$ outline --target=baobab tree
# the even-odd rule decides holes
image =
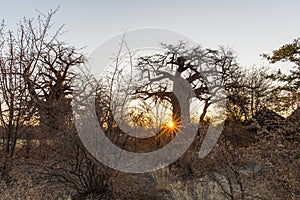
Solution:
[[[76,48],[68,45],[60,40],[59,37],[62,33],[62,27],[61,27],[55,31],[52,30],[52,18],[56,11],[52,11],[47,15],[38,17],[36,25],[34,20],[25,18],[18,29],[18,33],[15,38],[15,42],[14,49],[16,49],[18,57],[17,63],[18,62],[22,71],[23,80],[37,110],[39,118],[40,124],[45,133],[48,134],[52,131],[53,134],[65,126],[70,119],[70,105],[72,94],[72,86],[71,82],[75,75],[74,71],[72,71],[75,67],[79,67],[84,63],[85,59],[84,55]],[[49,34],[53,32],[53,36]]]
[[[14,119],[19,116],[21,120],[26,118],[30,119],[34,114],[35,118],[35,125],[40,125],[43,134],[39,134],[42,142],[40,146],[44,146],[46,139],[58,137],[58,135],[67,131],[71,124],[71,119],[72,81],[75,76],[75,71],[76,67],[81,67],[85,61],[85,57],[79,50],[74,47],[70,46],[61,40],[60,36],[63,32],[63,27],[53,30],[52,20],[56,11],[51,11],[46,15],[41,14],[36,20],[25,18],[20,22],[16,32],[10,31],[6,34],[2,34],[3,44],[1,59],[1,83],[2,95],[1,102],[3,118],[3,109],[12,110],[5,116]],[[2,119],[2,125],[10,121],[7,119]],[[18,127],[14,122],[10,123]],[[19,115],[15,110],[19,110]],[[30,111],[30,115],[25,112]],[[62,140],[54,140],[57,142]]]
[[[210,105],[220,100],[220,98],[215,98],[217,93],[222,89],[228,88],[234,79],[232,78],[240,66],[236,63],[234,52],[222,47],[216,50],[210,49],[205,49],[200,46],[193,47],[189,47],[187,43],[181,42],[178,45],[172,45],[162,44],[163,53],[157,54],[150,56],[144,56],[140,57],[137,67],[140,72],[141,82],[142,83],[136,90],[136,98],[147,99],[152,98],[158,101],[165,101],[170,103],[172,110],[172,121],[179,122],[185,118],[186,120],[190,120],[189,105],[192,95],[175,96],[175,92],[179,90],[184,90],[183,84],[187,84],[196,98],[204,103],[203,111],[200,117],[200,122],[203,122],[205,116]],[[181,83],[177,84],[174,78],[184,80]],[[179,106],[179,100],[181,101]]]

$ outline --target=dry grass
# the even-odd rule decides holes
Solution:
[[[9,183],[1,182],[0,185],[0,199],[3,200],[46,200],[44,199],[51,200],[60,200],[58,199],[65,200],[69,200],[71,199],[70,195],[66,194],[63,190],[58,190],[52,189],[45,185],[40,185],[34,184],[31,178],[30,177],[26,177],[24,176],[23,178],[19,178],[17,181]]]

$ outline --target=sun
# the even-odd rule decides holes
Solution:
[[[169,121],[165,122],[165,127],[163,129],[163,133],[168,135],[172,137],[174,137],[179,129],[179,123],[173,120],[169,120],[171,121],[167,120]]]
[[[172,129],[175,128],[175,123],[172,121],[171,121],[167,123],[168,128]]]

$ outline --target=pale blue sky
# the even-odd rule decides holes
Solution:
[[[207,0],[188,0],[184,1],[172,0],[153,0],[149,1],[135,0],[120,1],[112,0],[108,1],[98,0],[83,1],[75,0],[53,0],[49,1],[37,0],[18,1],[14,0],[0,2],[1,6],[0,19],[5,19],[6,23],[9,28],[15,28],[15,24],[24,16],[29,17],[37,17],[36,9],[45,12],[60,5],[60,10],[54,18],[56,25],[66,24],[67,33],[62,37],[66,42],[77,47],[87,46],[86,51],[88,53],[96,48],[99,44],[113,36],[126,30],[148,27],[156,27],[170,29],[184,34],[205,47],[209,47],[214,48],[218,45],[223,45],[231,47],[237,52],[239,62],[245,67],[249,67],[254,64],[259,65],[263,65],[268,63],[260,58],[259,54],[264,53],[268,53],[286,43],[300,36],[300,27],[299,23],[300,15],[300,1],[296,0],[285,1],[273,0],[257,0],[247,1],[229,0],[225,1]]]

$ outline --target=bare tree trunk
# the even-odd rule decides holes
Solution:
[[[206,99],[205,102],[203,110],[199,120],[200,124],[204,122],[204,119],[207,113],[208,109],[211,104],[210,102],[209,104],[209,99]]]
[[[172,106],[173,112],[173,121],[183,123],[189,123],[190,121],[190,114],[189,101],[191,97],[190,90],[189,92],[190,87],[189,83],[185,80],[181,78],[181,74],[178,72],[176,72],[174,82],[173,89],[173,93],[171,99]]]

